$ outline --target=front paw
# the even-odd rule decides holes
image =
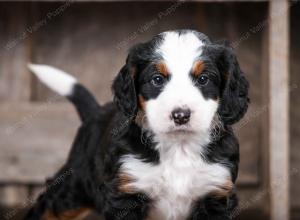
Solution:
[[[231,219],[229,214],[228,207],[228,199],[226,198],[222,198],[208,197],[202,200],[199,200],[195,207],[189,220],[229,220]]]
[[[146,214],[147,215],[149,207],[149,199],[145,196],[141,194],[137,194],[133,195],[128,195],[118,199],[111,202],[109,207],[105,212],[104,210],[105,215],[105,219],[110,220],[141,220],[145,219]]]
[[[188,220],[210,220],[209,215],[206,209],[205,208],[204,204],[201,202],[200,201],[194,210],[191,216]]]

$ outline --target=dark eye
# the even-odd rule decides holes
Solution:
[[[209,80],[209,79],[206,75],[202,75],[197,79],[197,83],[202,86],[207,84]]]
[[[151,82],[154,86],[159,87],[163,85],[165,81],[165,78],[163,76],[159,75],[154,75],[152,78]]]

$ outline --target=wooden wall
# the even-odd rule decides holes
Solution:
[[[251,105],[246,117],[235,128],[241,142],[241,166],[239,178],[239,188],[241,200],[241,211],[260,209],[264,215],[268,193],[266,186],[265,167],[267,147],[264,141],[266,134],[264,124],[268,109],[268,102],[264,97],[264,91],[266,68],[266,59],[267,3],[249,3],[221,4],[211,3],[207,4],[187,3],[180,4],[170,3],[73,3],[65,6],[63,10],[57,11],[64,3],[0,3],[0,45],[3,45],[0,52],[0,196],[3,204],[17,204],[40,191],[40,184],[60,166],[65,159],[79,123],[78,119],[72,106],[40,84],[26,69],[26,62],[43,63],[53,65],[73,74],[92,91],[101,103],[111,100],[110,83],[125,61],[128,48],[138,42],[144,41],[156,34],[170,29],[185,28],[197,29],[211,36],[213,40],[229,39],[235,48],[240,64],[251,84]],[[292,42],[296,45],[292,47],[291,62],[291,97],[291,118],[292,168],[300,168],[299,136],[300,138],[299,113],[300,103],[296,97],[297,86],[300,82],[299,71],[299,28],[293,28],[299,25],[297,12],[300,8],[298,5],[292,7]],[[291,177],[292,189],[292,208],[300,208],[299,189],[300,178],[297,172]]]
[[[300,169],[300,115],[300,100],[297,96],[299,95],[300,87],[300,41],[299,43],[300,35],[300,30],[298,22],[300,18],[300,5],[298,4],[291,8],[291,22],[290,26],[291,32],[291,43],[290,47],[291,51],[290,68],[291,72],[290,77],[291,92],[290,93],[291,98],[290,99],[290,120],[291,150],[291,169]],[[297,174],[291,176],[291,192],[292,208],[296,209],[300,207],[300,189],[299,185],[300,181],[300,172],[295,173]]]

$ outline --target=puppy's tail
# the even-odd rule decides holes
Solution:
[[[28,68],[46,85],[53,90],[59,94],[68,98],[75,106],[77,110],[82,121],[86,120],[92,116],[98,114],[101,109],[98,103],[94,97],[87,89],[77,82],[76,78],[56,68],[50,66],[44,65],[28,64]]]

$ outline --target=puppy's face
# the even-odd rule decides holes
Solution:
[[[218,104],[220,77],[217,69],[210,67],[208,58],[204,54],[204,43],[192,32],[181,34],[174,32],[162,34],[162,40],[152,52],[157,55],[156,59],[150,62],[145,69],[141,72],[139,80],[139,99],[144,109],[149,127],[156,135],[170,135],[195,134],[199,135],[208,133],[218,108]]]
[[[174,31],[160,34],[147,43],[141,44],[132,49],[127,61],[127,74],[125,70],[122,75],[126,74],[130,75],[131,84],[134,88],[133,98],[137,103],[130,104],[135,107],[134,115],[138,108],[145,113],[144,126],[151,130],[156,136],[163,137],[167,137],[171,135],[180,138],[189,138],[193,135],[202,138],[207,137],[214,125],[219,119],[218,115],[220,114],[220,120],[224,123],[232,123],[236,121],[243,115],[246,110],[248,101],[247,92],[248,85],[239,68],[234,56],[224,46],[212,44],[206,36],[198,32],[192,31]],[[114,86],[115,92],[119,89]],[[234,90],[234,86],[239,87]],[[233,109],[237,113],[232,113]],[[120,102],[120,98],[116,99]]]

